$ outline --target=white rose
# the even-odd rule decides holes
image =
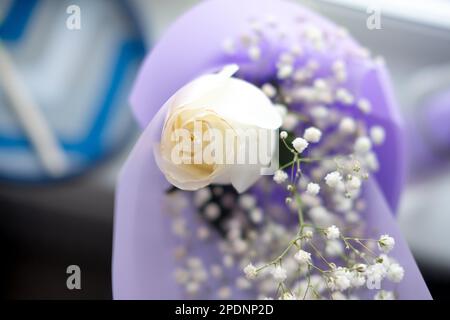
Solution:
[[[155,156],[158,166],[170,183],[183,190],[196,190],[204,187],[212,183],[219,184],[232,184],[238,192],[243,192],[255,182],[261,174],[261,168],[268,165],[259,162],[231,163],[225,158],[230,154],[236,155],[240,152],[249,158],[256,153],[248,148],[249,144],[245,144],[245,134],[251,131],[265,134],[271,142],[266,154],[270,161],[274,151],[274,144],[278,138],[277,131],[283,121],[269,99],[259,88],[243,80],[231,77],[239,69],[235,64],[224,68],[220,73],[201,76],[186,85],[174,94],[162,108],[167,111],[161,136],[159,147],[155,149]],[[214,136],[211,132],[222,136],[226,142],[222,157],[214,157],[222,152],[213,152],[213,156],[208,157],[214,144],[209,140]],[[235,142],[230,149],[229,140],[225,138],[230,132],[236,136]],[[263,140],[263,134],[256,139]]]

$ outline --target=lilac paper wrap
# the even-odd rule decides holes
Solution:
[[[300,15],[327,30],[335,30],[336,26],[311,12],[293,3],[279,0],[246,0],[242,1],[212,0],[204,2],[179,19],[169,30],[146,60],[137,79],[131,98],[131,103],[136,116],[144,131],[129,157],[121,172],[117,188],[114,239],[113,270],[113,291],[115,299],[174,299],[183,297],[181,289],[175,282],[173,276],[175,261],[172,255],[176,242],[170,231],[169,219],[164,213],[164,204],[165,191],[169,186],[156,164],[153,155],[153,148],[160,136],[165,109],[159,109],[179,88],[200,75],[217,70],[229,63],[238,63],[241,68],[241,76],[260,83],[274,74],[275,62],[255,67],[244,54],[230,58],[224,54],[221,45],[227,37],[238,37],[251,19],[258,15],[279,17],[286,22],[286,30],[296,27],[288,24]],[[392,255],[405,267],[405,279],[395,287],[402,299],[427,299],[431,297],[412,256],[398,230],[392,213],[396,208],[402,185],[404,157],[401,123],[385,69],[382,65],[368,62],[350,65],[348,87],[366,97],[376,107],[366,121],[369,125],[373,123],[382,124],[385,128],[388,138],[383,146],[375,148],[381,164],[381,170],[366,188],[368,204],[367,219],[371,228],[395,236],[397,244]],[[193,246],[197,256],[209,261],[219,255],[212,241],[208,243],[198,243]],[[324,64],[343,54],[338,50],[314,57]],[[284,48],[269,44],[263,52],[268,58]],[[352,39],[342,41],[342,49],[359,47]],[[251,298],[244,293],[233,288],[232,298]],[[189,217],[195,213],[188,206],[184,213]],[[287,32],[287,43],[291,35]]]

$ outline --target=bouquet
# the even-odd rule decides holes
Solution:
[[[355,42],[344,29],[291,2],[276,0],[230,2],[215,0],[203,3],[184,16],[173,26],[146,60],[130,100],[137,118],[145,129],[122,171],[117,190],[114,253],[113,285],[116,298],[272,299],[295,300],[320,299],[412,299],[431,298],[407,246],[398,231],[393,216],[401,189],[403,174],[402,127],[383,61],[371,57],[370,53]]]

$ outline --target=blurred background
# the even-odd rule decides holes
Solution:
[[[95,0],[56,1],[52,0],[0,0],[0,217],[0,244],[2,255],[0,291],[3,298],[22,299],[111,299],[111,253],[115,181],[119,170],[140,132],[130,113],[127,98],[137,69],[145,54],[178,16],[200,1],[196,0]],[[409,177],[399,210],[399,222],[434,298],[450,298],[450,91],[450,0],[398,0],[394,1],[338,0],[294,0],[321,13],[349,30],[359,42],[377,56],[383,57],[392,75],[396,94],[405,118],[410,149]],[[82,276],[82,290],[68,290],[66,286],[66,268],[70,265],[80,265]],[[366,25],[367,18],[377,10],[381,10],[381,29],[369,30]],[[81,18],[81,25],[76,24],[78,12]]]

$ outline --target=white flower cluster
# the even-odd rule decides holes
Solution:
[[[379,249],[386,253],[387,253],[392,250],[395,244],[395,242],[394,238],[390,237],[391,236],[384,234],[386,235],[382,235],[378,241],[378,245]]]
[[[250,279],[255,279],[257,275],[257,268],[250,263],[244,268],[244,272],[247,278]]]

